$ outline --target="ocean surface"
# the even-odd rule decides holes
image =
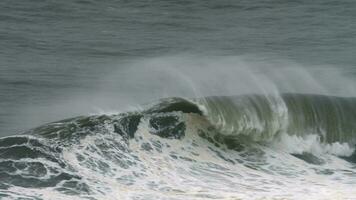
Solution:
[[[245,199],[356,199],[356,2],[349,0],[291,0],[222,0],[218,1],[202,0],[129,1],[123,0],[31,0],[1,0],[0,5],[0,199],[88,199],[92,200],[151,199]]]

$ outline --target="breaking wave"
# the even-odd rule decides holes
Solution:
[[[356,98],[319,95],[286,93],[278,95],[262,95],[214,96],[202,98],[167,98],[139,110],[113,115],[83,116],[47,124],[31,130],[21,135],[0,138],[0,197],[6,199],[194,199],[248,199],[271,198],[292,199],[304,197],[310,199],[352,199],[356,182],[356,156],[355,152],[356,136]]]

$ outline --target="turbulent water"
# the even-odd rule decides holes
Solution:
[[[0,200],[66,200],[70,199],[107,200],[169,199],[176,200],[222,199],[305,200],[356,200],[356,22],[356,0],[100,0],[0,0]]]
[[[140,110],[114,115],[83,116],[47,124],[34,129],[22,135],[4,137],[0,139],[1,160],[0,165],[1,173],[0,196],[9,199],[302,199],[354,199],[356,179],[356,154],[355,150],[356,138],[356,99],[318,95],[296,94],[283,94],[279,96],[246,95],[240,96],[218,96],[192,99],[174,98],[163,99],[159,103]]]

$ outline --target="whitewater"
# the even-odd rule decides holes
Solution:
[[[1,158],[0,163],[2,180],[0,186],[0,196],[4,199],[303,199],[353,199],[355,194],[354,186],[356,182],[355,160],[355,118],[356,100],[352,98],[302,94],[281,94],[277,96],[250,95],[232,96],[218,96],[188,99],[180,98],[167,98],[140,110],[120,114],[83,116],[47,124],[31,130],[25,134],[0,138]]]

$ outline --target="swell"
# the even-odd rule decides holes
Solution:
[[[62,145],[69,145],[95,132],[99,132],[107,126],[111,126],[115,132],[128,140],[134,137],[138,127],[144,118],[149,118],[148,123],[155,134],[167,138],[184,138],[185,121],[180,121],[179,113],[194,114],[209,121],[206,125],[210,129],[215,129],[216,133],[231,140],[250,140],[260,142],[268,142],[282,134],[304,137],[310,135],[317,135],[321,143],[347,143],[354,146],[356,142],[356,98],[306,94],[281,94],[279,95],[251,95],[229,96],[213,96],[202,98],[189,99],[179,98],[168,98],[160,100],[157,104],[149,106],[145,109],[138,111],[112,115],[82,116],[43,125],[28,131],[23,135],[35,135],[59,142]]]
[[[214,96],[191,99],[187,99],[178,97],[162,99],[156,104],[150,105],[145,109],[138,111],[114,115],[84,116],[52,123],[33,129],[30,133],[58,141],[63,145],[70,145],[91,134],[97,134],[108,127],[112,127],[114,132],[122,136],[127,142],[134,138],[139,126],[147,119],[150,133],[167,139],[182,139],[187,135],[186,131],[187,121],[182,118],[182,114],[195,115],[205,122],[202,129],[209,131],[198,131],[196,134],[216,144],[225,144],[228,148],[241,150],[245,146],[255,142],[264,143],[274,143],[277,139],[280,143],[275,145],[290,149],[291,153],[300,154],[305,151],[310,152],[313,148],[318,154],[329,153],[340,156],[350,156],[355,148],[356,140],[356,98],[350,97],[340,97],[310,94],[293,94],[288,93],[276,95],[262,95]],[[304,144],[304,150],[300,145]],[[188,123],[197,123],[193,121]],[[208,132],[213,134],[206,134]]]
[[[356,141],[356,98],[350,97],[340,97],[310,94],[291,94],[287,93],[276,95],[263,95],[213,96],[201,98],[187,99],[178,97],[162,99],[156,104],[148,106],[142,110],[114,115],[82,116],[51,123],[30,130],[24,134],[39,135],[46,138],[58,140],[64,143],[70,143],[96,131],[100,132],[101,128],[106,125],[113,126],[116,132],[128,139],[133,138],[142,119],[146,117],[150,118],[149,122],[152,129],[169,130],[179,122],[177,113],[195,114],[209,121],[209,126],[212,126],[220,134],[231,137],[246,137],[255,141],[268,141],[282,133],[286,133],[290,135],[303,136],[311,134],[315,134],[319,136],[321,142],[329,143],[338,142],[346,142],[354,145]],[[168,131],[163,131],[168,135],[160,134],[163,137],[172,137],[181,138]]]

